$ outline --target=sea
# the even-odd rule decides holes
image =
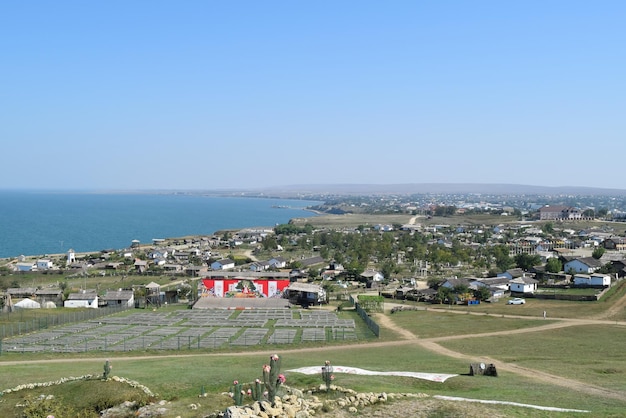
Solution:
[[[218,197],[195,194],[173,193],[111,193],[0,191],[0,258],[16,257],[21,255],[36,256],[66,253],[70,248],[79,253],[128,248],[134,239],[142,243],[151,243],[153,239],[174,238],[195,235],[210,235],[221,230],[254,227],[270,227],[287,222],[291,219],[316,216],[305,208],[322,203],[314,201],[243,197]]]

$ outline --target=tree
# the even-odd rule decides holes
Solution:
[[[493,258],[494,256],[496,266],[501,272],[507,270],[513,266],[515,262],[509,255],[509,251],[507,246],[503,245],[497,245],[491,248]]]
[[[557,273],[561,271],[562,271],[563,267],[562,262],[557,258],[551,257],[553,258],[548,259],[546,263],[546,267],[545,268],[547,272],[552,273]]]
[[[490,298],[491,297],[491,293],[490,289],[486,286],[478,286],[474,293],[474,297],[475,297],[479,300],[484,301]]]
[[[542,230],[545,234],[550,234],[554,233],[554,226],[552,222],[548,222],[543,225]]]
[[[605,248],[601,247],[598,247],[594,249],[592,253],[592,257],[595,259],[600,259],[606,251]]]
[[[538,255],[532,255],[523,253],[521,254],[517,254],[514,258],[517,267],[521,268],[526,271],[530,269],[534,266],[541,264],[541,257]]]

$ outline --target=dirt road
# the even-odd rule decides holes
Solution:
[[[573,326],[596,324],[626,325],[626,323],[605,320],[559,319],[552,323],[528,328],[473,334],[459,335],[422,339],[405,329],[397,326],[388,315],[379,314],[374,318],[380,326],[391,330],[400,335],[403,340],[411,342],[436,353],[454,358],[466,360],[470,362],[480,362],[496,364],[497,369],[515,373],[522,376],[590,395],[621,400],[626,399],[626,392],[613,390],[591,385],[587,383],[520,366],[513,363],[506,363],[493,358],[471,356],[445,348],[438,343],[444,341],[459,339],[488,337],[488,336],[530,333]],[[624,296],[613,306],[624,306],[626,302],[626,296]]]
[[[409,331],[396,325],[388,314],[376,314],[374,318],[381,328],[390,330],[398,334],[400,338],[394,341],[376,341],[349,345],[350,350],[356,350],[377,347],[393,347],[416,344],[424,348],[442,355],[474,362],[496,363],[497,369],[521,375],[525,377],[583,393],[588,395],[621,400],[626,399],[626,392],[613,390],[591,385],[587,383],[555,375],[486,357],[471,356],[445,348],[438,343],[449,340],[530,333],[573,326],[578,326],[596,324],[605,324],[626,326],[626,322],[619,322],[600,319],[569,319],[551,318],[552,323],[544,324],[542,320],[538,319],[539,326],[520,329],[429,338],[422,339]],[[264,351],[232,353],[216,353],[178,354],[161,356],[118,357],[115,362],[132,361],[143,359],[202,357],[245,356],[256,355],[272,355],[273,351]],[[105,358],[76,359],[70,358],[59,359],[15,361],[0,361],[0,367],[24,364],[53,363],[64,363],[80,361],[101,363]],[[320,352],[338,349],[337,345],[325,347],[282,349],[282,353]],[[612,306],[602,317],[608,317],[626,306],[626,294]],[[528,317],[509,315],[503,317],[528,319]],[[436,311],[459,312],[442,309],[428,309]],[[476,315],[486,315],[477,312]],[[386,304],[388,307],[393,304]]]

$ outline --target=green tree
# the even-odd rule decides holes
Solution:
[[[594,249],[592,253],[592,257],[595,259],[600,259],[606,251],[604,247],[598,247]]]
[[[552,257],[547,260],[545,268],[547,272],[552,273],[557,273],[561,271],[562,271],[563,267],[562,263],[558,258]]]
[[[554,226],[552,222],[548,222],[543,225],[542,230],[545,234],[553,234],[554,232]]]
[[[541,257],[538,255],[532,255],[523,253],[521,254],[517,254],[514,258],[517,267],[521,268],[526,271],[530,269],[534,266],[541,264]]]
[[[509,251],[507,246],[503,245],[497,245],[491,248],[492,256],[494,257],[496,266],[501,272],[510,269],[515,263],[514,259],[509,256]]]
[[[486,286],[478,286],[474,293],[474,297],[481,301],[485,301],[491,297],[491,293],[490,289]]]

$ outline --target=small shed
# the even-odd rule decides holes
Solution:
[[[105,304],[109,307],[134,307],[135,303],[134,294],[133,290],[124,290],[120,289],[116,291],[107,291],[105,295],[101,298]]]
[[[326,302],[326,294],[322,287],[317,285],[305,283],[291,282],[284,292],[285,298],[289,299],[290,303],[298,304],[303,306],[318,305]]]

